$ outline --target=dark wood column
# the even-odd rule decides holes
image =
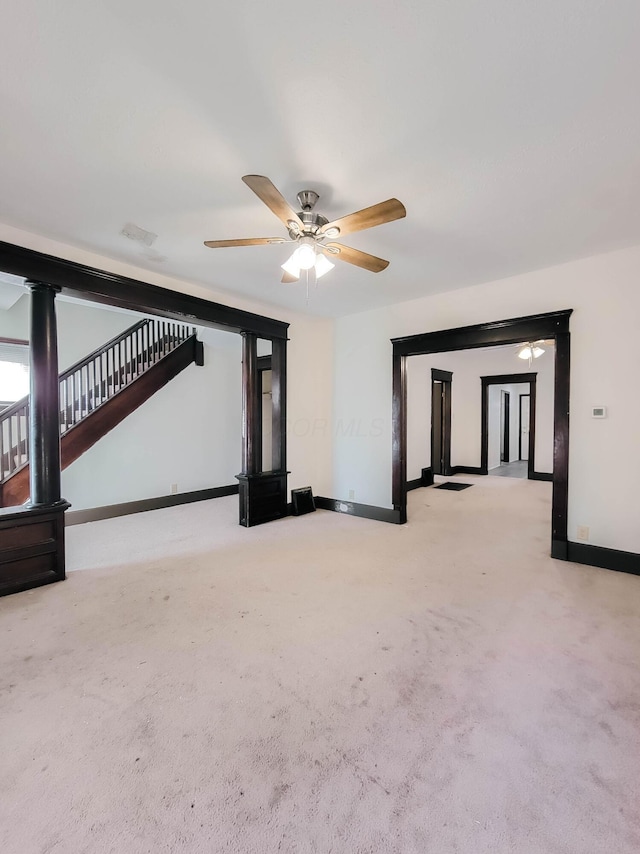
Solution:
[[[261,415],[260,408],[261,404],[257,360],[257,338],[255,334],[244,332],[242,336],[242,428],[243,432],[242,453],[242,475],[252,475],[258,473],[261,442],[260,429]]]
[[[262,441],[261,418],[262,399],[257,352],[257,335],[245,331],[242,335],[243,429],[242,462],[243,470],[238,476],[239,484],[239,520],[241,525],[248,527],[286,516],[287,509],[286,434],[286,342],[272,339],[272,379],[273,425],[272,472],[261,472],[261,445]]]
[[[568,556],[568,527],[567,523],[568,505],[569,432],[570,374],[570,332],[557,333],[555,340],[554,428],[553,483],[552,510],[552,544],[551,555],[556,558],[566,560]]]
[[[61,499],[60,436],[59,411],[59,386],[55,300],[57,288],[40,282],[28,281],[27,286],[31,292],[30,345],[30,403],[29,426],[30,506],[47,506],[57,504]]]
[[[0,595],[17,592],[65,579],[65,565],[64,511],[70,506],[61,497],[59,410],[59,387],[55,306],[56,288],[40,282],[28,281],[27,286],[31,291],[29,443],[30,501],[25,505],[0,509]]]
[[[407,395],[406,356],[399,353],[394,343],[392,384],[392,499],[394,510],[399,511],[399,522],[403,525],[407,520],[407,487],[406,483],[407,461],[406,457],[407,437]]]
[[[271,363],[272,377],[272,467],[274,471],[286,471],[286,439],[287,379],[287,343],[286,339],[272,341],[272,359]]]

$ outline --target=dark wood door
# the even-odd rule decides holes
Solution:
[[[501,447],[501,462],[506,463],[510,462],[510,393],[502,390],[501,423],[501,434],[502,438]]]
[[[451,379],[446,379],[444,375],[452,376],[449,372],[432,370],[432,426],[431,465],[434,474],[446,475],[450,474],[451,465],[450,461],[451,455]]]

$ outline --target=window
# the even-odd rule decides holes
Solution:
[[[0,409],[4,409],[29,394],[29,347],[28,342],[20,340],[4,339],[0,338]]]

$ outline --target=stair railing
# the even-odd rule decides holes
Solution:
[[[60,417],[61,433],[65,432],[111,398],[190,337],[196,334],[195,328],[160,320],[145,319],[132,326],[60,374]],[[27,396],[0,412],[0,481],[4,480],[28,462],[29,434],[29,397]]]

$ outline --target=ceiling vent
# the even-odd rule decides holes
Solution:
[[[126,237],[149,247],[154,243],[158,236],[157,234],[146,230],[132,223],[126,223],[122,229],[121,234]]]

